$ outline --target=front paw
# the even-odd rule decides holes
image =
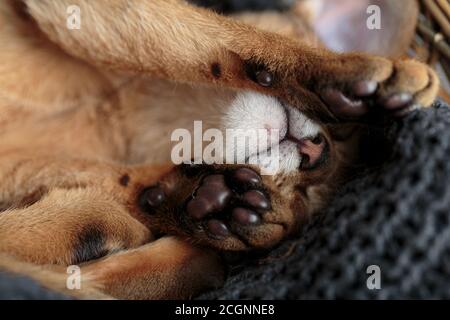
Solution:
[[[439,81],[435,72],[425,64],[412,60],[401,60],[393,62],[382,58],[367,56],[358,56],[350,55],[343,59],[343,65],[349,67],[349,72],[340,72],[332,75],[335,83],[331,84],[327,81],[325,85],[319,85],[316,90],[331,112],[339,119],[357,119],[373,111],[383,113],[395,117],[401,117],[418,108],[430,106],[438,93]],[[355,66],[360,67],[359,74],[354,71]],[[353,59],[359,61],[352,66]],[[365,66],[360,60],[366,59]]]
[[[186,207],[186,213],[198,227],[202,227],[211,238],[222,240],[228,237],[236,237],[245,242],[252,241],[248,236],[250,229],[259,225],[262,221],[262,215],[271,209],[269,197],[265,193],[261,178],[255,171],[247,168],[241,168],[234,171],[226,171],[205,176],[202,180],[199,187],[187,202]],[[248,229],[246,233],[244,229]]]
[[[271,190],[267,188],[259,174],[255,171],[246,167],[232,166],[205,166],[201,167],[195,175],[191,176],[180,169],[177,175],[178,185],[170,191],[163,182],[159,187],[147,189],[141,196],[141,202],[145,211],[152,214],[160,225],[166,224],[167,232],[173,232],[186,236],[192,241],[199,242],[218,248],[228,250],[244,250],[252,248],[266,248],[272,246],[282,239],[286,232],[286,228],[284,224],[276,219],[277,212],[272,205],[271,198]]]

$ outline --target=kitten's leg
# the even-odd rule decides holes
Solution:
[[[139,213],[135,208],[136,197],[145,186],[154,184],[171,169],[171,165],[124,166],[113,163],[60,156],[46,156],[33,153],[22,152],[0,158],[0,201],[2,205],[0,217],[0,251],[12,253],[28,261],[38,263],[55,263],[66,264],[83,262],[116,249],[134,248],[153,239],[146,216]]]
[[[73,243],[80,248],[84,245],[92,251],[101,240],[110,241],[115,241],[117,247],[105,256],[96,260],[90,260],[86,262],[52,265],[30,263],[14,252],[0,252],[0,270],[26,275],[36,280],[44,286],[61,293],[83,299],[102,299],[110,297],[122,299],[186,299],[205,291],[219,286],[223,283],[224,275],[224,269],[218,256],[204,248],[199,248],[173,237],[166,237],[128,249],[118,246],[119,242],[125,242],[135,235],[130,232],[128,239],[113,239],[113,233],[105,234],[105,238],[98,238],[98,233],[92,233],[93,238],[86,238],[83,242]],[[67,285],[69,278],[74,270],[74,266],[79,267],[80,287],[75,289]],[[114,222],[115,226],[125,223],[132,229],[137,222],[119,219]],[[52,241],[59,241],[60,247],[63,241],[68,241],[67,234],[65,239],[57,239],[57,233]],[[106,225],[96,221],[95,228],[103,229]],[[16,246],[23,244],[23,238],[17,238]],[[30,241],[39,241],[29,237]],[[121,229],[113,232],[121,233]],[[72,228],[77,228],[76,222]],[[43,248],[34,248],[41,251]],[[69,285],[75,283],[69,281]],[[72,266],[69,270],[68,265]]]
[[[261,32],[254,28],[216,14],[208,10],[192,6],[181,0],[155,0],[151,1],[139,0],[117,0],[113,2],[106,0],[91,1],[87,0],[33,1],[24,0],[31,15],[46,35],[71,55],[78,57],[95,65],[110,69],[152,75],[173,80],[187,82],[219,83],[237,87],[260,88],[247,73],[253,71],[248,68],[246,60],[259,59],[257,52],[260,51],[275,63],[280,64],[283,54],[277,51],[288,47],[290,42],[282,43],[286,40],[274,34]],[[77,5],[80,9],[81,30],[69,30],[66,26],[67,16],[67,7]]]
[[[93,64],[117,70],[153,75],[178,81],[192,82],[215,83],[234,87],[258,90],[284,98],[313,117],[358,117],[367,113],[369,108],[375,105],[396,113],[401,114],[417,105],[429,106],[435,98],[438,88],[438,79],[435,73],[426,65],[410,60],[393,61],[383,58],[359,53],[339,54],[323,49],[310,47],[299,41],[276,34],[263,31],[177,0],[132,1],[120,0],[112,1],[64,0],[57,1],[47,0],[35,1],[27,0],[28,10],[45,34],[71,54]],[[67,9],[71,5],[78,5],[81,13],[81,30],[70,30],[66,27]]]
[[[25,204],[20,208],[4,210],[0,215],[0,252],[7,253],[28,262],[40,264],[58,264],[62,265],[77,264],[94,259],[118,250],[137,247],[152,240],[153,236],[150,230],[127,210],[127,207],[105,188],[97,187],[86,187],[81,185],[72,189],[54,188],[49,190],[42,194],[37,202]]]
[[[185,299],[190,298],[206,290],[218,287],[224,282],[224,269],[218,256],[204,248],[199,248],[173,237],[164,237],[150,243],[134,248],[117,251],[102,258],[77,265],[78,269],[77,275],[73,265],[69,268],[65,265],[38,265],[30,263],[9,254],[0,253],[0,270],[25,275],[37,281],[42,285],[50,289],[63,294],[81,299]],[[79,278],[75,279],[78,274]]]
[[[14,257],[20,261],[42,265],[49,264],[62,266],[51,268],[62,273],[67,265],[80,265],[87,288],[99,288],[103,292],[118,298],[186,298],[210,287],[220,284],[223,277],[222,268],[216,256],[205,249],[201,249],[172,238],[164,238],[154,242],[153,226],[146,213],[137,211],[137,196],[145,186],[156,184],[171,166],[147,166],[131,167],[77,160],[46,159],[17,162],[13,169],[3,173],[2,194],[23,188],[29,190],[38,189],[21,199],[18,192],[10,206],[16,206],[0,213],[0,252]],[[49,281],[52,287],[63,288],[63,283],[55,284],[62,277],[51,277],[46,280],[41,277],[39,281]],[[29,275],[35,276],[31,269]],[[14,181],[19,185],[10,185]],[[84,295],[77,292],[77,296]]]
[[[116,298],[125,299],[183,299],[190,298],[205,290],[219,287],[223,283],[224,275],[222,263],[215,254],[205,248],[198,248],[186,242],[173,237],[164,237],[151,243],[142,246],[138,248],[120,252],[99,260],[81,266],[81,273],[91,285],[102,288],[102,291]]]
[[[115,200],[125,205],[141,188],[153,184],[173,168],[173,164],[149,165],[123,165],[110,161],[94,160],[79,158],[75,155],[71,156],[60,155],[56,156],[51,154],[48,150],[38,150],[31,149],[8,153],[0,157],[0,210],[25,207],[29,206],[40,200],[51,191],[57,189],[65,190],[100,189],[107,195],[114,196]]]

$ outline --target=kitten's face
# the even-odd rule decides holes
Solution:
[[[330,155],[329,145],[324,132],[319,125],[307,117],[297,109],[281,102],[276,98],[250,92],[238,94],[230,105],[222,120],[222,128],[240,130],[243,134],[256,132],[257,139],[250,140],[246,149],[244,144],[227,145],[227,151],[233,151],[239,156],[245,157],[249,163],[258,165],[261,169],[269,174],[289,174],[301,170],[314,170],[328,163]],[[272,155],[270,151],[278,151],[279,156]]]

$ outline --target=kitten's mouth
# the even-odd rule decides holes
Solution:
[[[287,135],[278,142],[278,147],[283,147],[289,143],[290,150],[296,148],[296,149],[301,159],[299,164],[298,169],[305,170],[311,170],[315,169],[324,163],[325,163],[328,158],[329,154],[329,147],[328,143],[321,133],[313,137],[308,137],[299,139],[294,137],[290,135]],[[247,157],[246,162],[248,163],[252,157],[259,157],[263,155],[271,152],[272,147],[270,147],[265,150],[258,152]],[[284,156],[283,154],[280,156]]]

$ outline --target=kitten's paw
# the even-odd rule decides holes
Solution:
[[[415,109],[431,105],[437,94],[439,83],[436,73],[426,65],[413,60],[404,60],[392,62],[383,58],[367,57],[367,67],[361,66],[360,75],[349,76],[338,74],[336,81],[336,86],[326,86],[319,89],[318,93],[333,114],[339,118],[348,119],[354,119],[367,114],[371,109],[380,108],[386,113],[395,117],[401,117]]]
[[[270,210],[271,206],[269,198],[264,192],[261,177],[253,170],[246,168],[240,168],[235,171],[225,172],[218,174],[212,174],[204,177],[199,187],[187,202],[186,207],[186,214],[196,223],[201,225],[209,236],[215,239],[224,239],[228,237],[235,237],[240,238],[243,242],[247,242],[246,235],[242,228],[251,228],[256,226],[262,222],[261,215]]]
[[[141,208],[152,216],[159,225],[168,232],[172,231],[186,236],[194,241],[204,243],[220,249],[233,250],[244,250],[252,248],[266,248],[272,246],[282,239],[286,232],[284,221],[278,221],[276,212],[271,203],[270,195],[271,191],[266,187],[260,175],[250,168],[237,166],[211,166],[203,165],[196,169],[199,173],[191,175],[180,169],[177,175],[178,184],[175,188],[170,190],[164,182],[159,185],[145,190],[140,197]]]

